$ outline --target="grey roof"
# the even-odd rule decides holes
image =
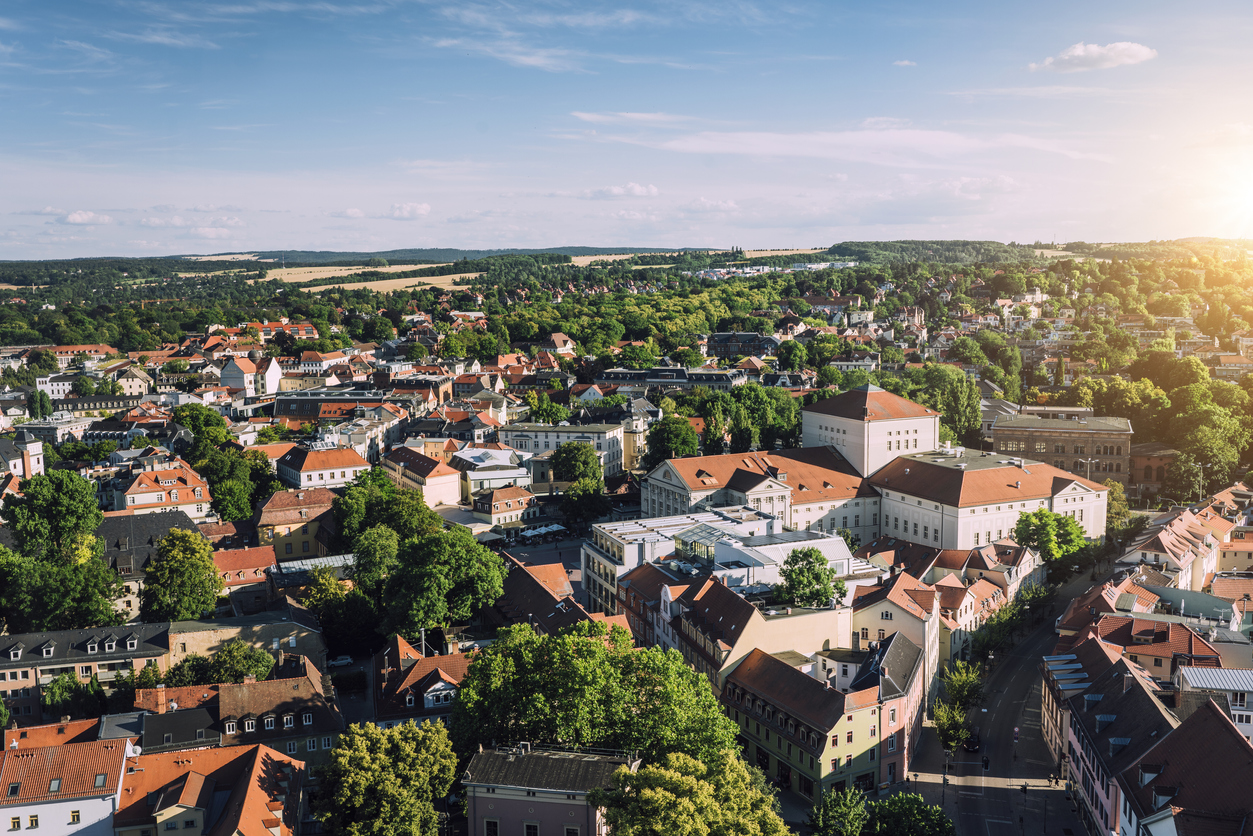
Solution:
[[[143,734],[143,717],[146,712],[136,711],[126,713],[105,715],[100,718],[99,739],[117,739],[133,737],[138,738]]]
[[[572,792],[585,792],[595,788],[609,788],[612,784],[612,776],[621,767],[631,765],[626,758],[578,752],[565,752],[535,751],[528,753],[503,748],[474,755],[464,775],[464,783],[470,784]]]
[[[1085,417],[1079,420],[1048,418],[1032,415],[1020,415],[1016,416],[998,416],[992,429],[1018,429],[1068,433],[1096,432],[1103,433],[1132,433],[1132,428],[1129,419],[1117,417]]]
[[[1253,692],[1253,669],[1206,668],[1183,666],[1178,669],[1184,683],[1190,688],[1212,690]]]
[[[0,669],[17,668],[29,668],[36,663],[42,667],[86,661],[101,663],[164,656],[169,650],[169,623],[129,624],[121,626],[0,636]],[[135,649],[127,650],[127,643],[133,639],[136,643]],[[115,641],[114,650],[108,650],[109,640]],[[89,645],[95,645],[96,653],[89,652]],[[15,651],[19,653],[17,660],[11,657]],[[51,650],[45,657],[45,650]]]
[[[149,560],[156,554],[158,542],[175,528],[198,533],[197,525],[183,510],[156,513],[106,517],[95,532],[104,542],[103,560],[123,577],[143,573]]]
[[[850,686],[851,691],[858,691],[878,686],[879,698],[883,700],[899,697],[908,693],[910,682],[920,670],[922,650],[899,631],[879,643],[859,669]]]
[[[218,745],[221,735],[217,726],[216,710],[204,707],[170,711],[165,713],[148,713],[143,718],[141,746],[146,753]],[[169,734],[169,742],[165,741]]]

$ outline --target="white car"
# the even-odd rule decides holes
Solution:
[[[345,655],[341,655],[329,661],[326,665],[330,668],[349,666],[353,664],[353,660],[351,656]]]

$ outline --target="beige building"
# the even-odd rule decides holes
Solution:
[[[259,544],[273,547],[277,560],[291,559],[295,556],[325,555],[334,535],[335,529],[332,505],[336,495],[328,489],[317,488],[306,490],[278,491],[257,508],[254,517]]]
[[[861,476],[869,476],[899,455],[937,449],[940,441],[938,412],[881,389],[873,384],[868,384],[806,406],[802,412],[802,444],[805,448],[824,446],[834,447]]]
[[[218,619],[210,621],[190,621],[172,622],[169,626],[169,650],[163,667],[167,669],[192,654],[211,656],[232,640],[241,639],[253,647],[271,653],[279,662],[283,654],[300,655],[312,661],[319,670],[326,670],[326,647],[317,619],[302,606],[288,598],[288,606],[280,610],[263,612],[254,615]]]
[[[518,450],[534,454],[554,449],[564,443],[578,441],[590,444],[600,456],[604,474],[610,476],[622,472],[624,468],[624,427],[620,424],[595,424],[563,426],[528,423],[520,423],[501,427],[498,433],[501,443]]]
[[[459,503],[461,474],[440,459],[428,456],[411,447],[400,447],[387,454],[381,461],[389,476],[400,488],[421,491],[428,506],[433,507],[439,504],[455,505]]]
[[[991,433],[995,451],[1003,455],[1026,457],[1051,463],[1053,467],[1100,482],[1111,479],[1126,485],[1131,478],[1132,428],[1129,419],[1113,417],[1043,417],[1031,415],[998,415],[993,424]]]

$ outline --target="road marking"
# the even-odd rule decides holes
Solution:
[[[987,833],[992,836],[994,832],[992,826],[993,824],[1009,826],[1012,830],[1014,824],[1011,820],[989,819],[985,819]],[[1000,833],[1005,832],[1003,827],[997,827],[995,832]]]

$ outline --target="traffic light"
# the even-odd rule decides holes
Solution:
[[[982,761],[982,767],[984,771],[989,771],[989,760],[988,756],[983,756]]]

